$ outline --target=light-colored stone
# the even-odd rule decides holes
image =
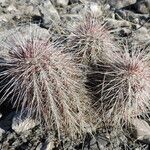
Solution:
[[[7,1],[5,0],[0,0],[0,3],[5,3]]]
[[[14,5],[9,5],[11,6],[7,7],[7,11],[12,12],[17,12],[18,11]]]
[[[117,29],[116,28],[118,29],[118,27],[126,27],[131,28],[132,24],[129,22],[125,20],[120,20],[110,19],[112,18],[108,19],[110,18],[106,19],[107,24],[113,29]]]
[[[2,138],[2,136],[5,132],[6,131],[1,128],[0,129],[0,141]]]
[[[150,14],[150,0],[138,0],[136,4],[135,5],[136,11],[143,14]]]
[[[150,43],[150,32],[147,28],[143,27],[142,27],[139,25],[137,25],[136,30],[135,34],[134,32],[134,37],[133,37],[135,42],[137,42],[137,44],[141,44],[139,45],[144,44],[145,46],[145,43]]]
[[[83,10],[84,6],[83,8],[83,5],[77,5],[73,6],[71,10],[71,14],[75,14],[76,15]]]
[[[136,3],[136,0],[109,0],[108,2],[111,6],[116,8],[119,9],[130,5]]]
[[[135,128],[137,133],[136,132],[137,136],[137,139],[145,143],[150,144],[150,127],[146,121],[139,119],[133,119],[131,123],[133,124]]]
[[[42,150],[43,148],[42,147],[42,143],[40,143],[36,148],[36,150]]]
[[[12,15],[8,14],[2,14],[4,15],[0,15],[0,22],[8,22],[11,18],[12,20]]]
[[[92,13],[96,16],[101,16],[102,15],[102,11],[101,6],[96,3],[90,3],[89,7]]]
[[[35,5],[37,5],[42,1],[40,0],[30,0],[31,3]]]
[[[33,129],[37,124],[38,126],[38,122],[29,117],[25,116],[27,115],[22,115],[20,118],[20,113],[19,113],[13,117],[12,124],[12,129],[17,133],[25,132],[26,131],[30,129]]]
[[[40,13],[42,14],[44,23],[44,26],[49,27],[52,22],[56,22],[60,21],[60,17],[57,11],[50,1],[49,0],[45,0],[44,3],[42,3],[39,7]]]
[[[63,7],[68,5],[69,1],[70,0],[56,0],[56,5],[63,6]]]
[[[6,5],[6,0],[0,0],[0,5],[2,6],[6,6],[7,4]]]
[[[35,121],[31,119],[28,118],[24,120],[19,120],[15,118],[13,120],[12,128],[15,132],[20,133],[20,132],[24,132],[35,127],[36,125]]]
[[[107,4],[104,6],[104,10],[110,10],[110,6],[111,5]]]
[[[24,132],[35,127],[37,124],[35,121],[29,118],[28,118],[24,120],[22,120],[17,118],[13,118],[12,129],[17,133]]]
[[[47,146],[45,150],[53,150],[55,148],[54,141],[49,141],[49,144],[48,142]]]
[[[86,12],[91,12],[93,16],[94,14],[95,17],[99,17],[102,16],[102,9],[100,5],[96,3],[92,2],[88,2],[90,3],[86,3],[86,4],[81,6],[78,12],[80,12],[78,13],[82,15],[88,13]]]

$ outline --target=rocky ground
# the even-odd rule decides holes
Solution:
[[[70,20],[78,18],[82,13],[86,11],[90,11],[98,17],[102,17],[104,21],[106,21],[109,28],[112,32],[112,34],[116,35],[120,38],[129,37],[134,37],[133,41],[141,44],[146,43],[148,46],[150,43],[150,0],[0,0],[0,31],[2,34],[9,29],[17,26],[21,26],[25,24],[29,24],[36,23],[42,29],[52,31],[61,36],[63,33],[62,27],[69,26]],[[139,150],[148,150],[150,147],[150,128],[147,122],[144,122],[144,126],[141,126],[141,128],[136,129],[135,133],[130,134],[136,134],[135,138],[128,138],[122,133],[117,134],[113,132],[104,130],[103,131],[99,130],[96,132],[94,138],[88,135],[81,141],[72,141],[66,138],[62,137],[62,142],[58,142],[53,133],[53,132],[43,134],[38,127],[38,123],[37,123],[32,120],[27,120],[25,117],[22,122],[18,118],[18,114],[10,107],[3,105],[0,110],[1,114],[0,123],[0,149],[3,150],[52,150],[50,149],[78,150],[82,149],[87,150],[99,150],[101,149],[116,150],[132,149]],[[137,140],[138,137],[141,140]],[[24,128],[24,123],[26,125]],[[140,131],[142,127],[142,132]]]

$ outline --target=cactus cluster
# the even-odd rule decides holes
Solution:
[[[13,105],[21,108],[22,114],[24,110],[27,110],[28,117],[32,117],[38,120],[42,126],[50,130],[54,129],[58,131],[58,135],[65,130],[65,133],[73,137],[77,134],[81,134],[85,130],[89,115],[88,116],[89,110],[87,110],[89,101],[84,85],[84,78],[82,71],[79,67],[79,65],[74,62],[69,54],[63,53],[63,48],[56,47],[54,42],[50,41],[50,37],[44,34],[42,35],[40,29],[32,27],[28,36],[24,35],[21,31],[16,30],[16,32],[10,34],[8,38],[3,41],[1,45],[1,50],[6,51],[5,58],[5,63],[2,64],[2,66],[8,68],[4,71],[2,71],[0,75],[3,80],[8,80],[3,88],[5,92],[1,99],[1,102],[6,100],[9,95],[11,95],[10,101],[14,104]]]
[[[33,117],[41,123],[41,126],[47,129],[57,129],[59,136],[60,136],[62,132],[72,137],[78,134],[81,135],[85,132],[89,132],[88,126],[95,123],[94,117],[98,114],[99,118],[103,118],[104,121],[115,127],[123,121],[126,123],[131,122],[132,118],[143,116],[146,116],[150,106],[150,76],[149,71],[150,67],[149,62],[149,49],[140,48],[132,46],[129,49],[127,45],[123,46],[119,45],[114,39],[107,28],[105,23],[101,23],[98,19],[94,17],[90,14],[86,14],[78,23],[69,30],[69,34],[65,43],[61,46],[56,44],[48,34],[42,33],[43,31],[35,27],[31,28],[29,35],[24,35],[23,31],[18,30],[6,36],[1,41],[0,47],[1,55],[5,61],[0,65],[6,69],[0,72],[1,83],[5,81],[6,84],[2,86],[3,94],[1,98],[1,104],[9,98],[12,104],[21,111],[27,110],[29,117]],[[87,72],[91,66],[90,78],[93,91],[88,91],[89,89],[85,87]],[[88,93],[96,95],[95,100],[90,97]],[[81,66],[86,66],[83,70]]]

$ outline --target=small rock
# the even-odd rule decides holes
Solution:
[[[140,45],[145,43],[149,43],[150,41],[150,32],[147,28],[143,27],[142,27],[139,25],[138,24],[134,33],[135,34],[134,37],[133,36],[135,42],[137,42],[137,44],[141,44]]]
[[[7,5],[6,0],[0,0],[0,4],[3,8],[4,7],[8,6],[8,3]]]
[[[12,12],[17,12],[17,10],[15,6],[14,5],[10,5],[7,9],[7,11]]]
[[[26,14],[30,14],[28,13],[32,14],[33,12],[33,8],[34,10],[33,6],[24,6],[24,11],[25,9],[24,13]]]
[[[12,144],[13,147],[17,147],[20,143],[20,142],[17,138]]]
[[[8,142],[4,142],[2,148],[2,150],[8,150],[9,148],[9,143]]]
[[[110,6],[115,8],[118,9],[128,6],[132,4],[136,3],[136,0],[110,0],[107,2],[111,5]]]
[[[7,2],[5,1],[7,0],[0,0],[0,4],[3,3]]]
[[[24,132],[30,129],[32,129],[39,124],[34,120],[28,117],[24,116],[21,118],[19,114],[18,114],[14,116],[12,123],[12,129],[17,133]]]
[[[0,142],[2,138],[2,137],[5,132],[6,131],[1,128],[0,129]]]
[[[13,15],[10,14],[2,14],[2,15],[0,15],[0,25],[2,22],[7,22],[8,23],[13,18]],[[0,26],[1,26],[1,25]]]
[[[40,143],[36,148],[36,150],[42,150],[42,143]]]
[[[105,142],[106,137],[104,137],[100,135],[99,135],[95,138],[97,139],[93,138],[91,139],[90,143],[90,147],[91,149],[95,149],[95,150],[99,148],[101,149],[105,149],[107,144],[108,144],[107,139]]]
[[[76,14],[76,15],[80,13],[84,8],[84,6],[82,5],[78,5],[80,4],[73,6],[71,10],[71,14]]]
[[[36,6],[34,9],[33,7],[32,16],[41,16],[41,15],[38,8]]]
[[[69,1],[70,0],[56,0],[56,5],[65,7],[66,6],[68,5]]]
[[[54,141],[49,141],[49,144],[48,142],[47,146],[45,150],[53,150],[55,147]]]
[[[150,144],[150,127],[146,121],[139,119],[133,119],[131,123],[133,124],[136,130],[137,134],[137,138],[138,140],[143,142],[147,144]]]
[[[91,12],[95,17],[99,17],[102,16],[102,10],[101,6],[96,3],[92,2],[88,2],[90,3],[85,3],[84,7],[83,8],[79,7],[82,9],[78,12],[82,15],[88,13],[86,12]]]
[[[119,9],[115,11],[115,19],[122,20],[123,17],[123,19],[126,18],[127,15],[125,14],[127,14],[126,11]]]
[[[131,30],[126,28],[121,28],[119,32],[120,35],[124,37],[125,36],[129,36],[127,35],[131,34]]]
[[[42,28],[35,24],[29,24],[31,25],[23,26],[17,29],[24,35],[24,37],[28,39],[28,37],[29,39],[31,35],[28,33],[32,31],[30,30],[37,32],[36,34],[38,34],[43,35],[41,36],[46,38],[50,36],[49,31],[46,29]],[[14,32],[13,30],[12,32]]]
[[[100,133],[98,134],[97,134],[96,138],[98,146],[101,148],[99,149],[105,149],[107,145],[109,142],[107,141],[109,141],[106,137],[106,136]]]
[[[39,10],[42,16],[43,16],[43,20],[44,22],[43,23],[45,27],[49,27],[53,21],[55,22],[56,20],[56,22],[60,21],[60,17],[57,11],[49,0],[45,0],[39,7]]]
[[[131,28],[131,23],[125,20],[121,20],[109,19],[110,18],[106,19],[107,23],[108,26],[114,29],[118,29],[118,27],[126,27]]]
[[[96,16],[101,16],[102,14],[102,10],[100,6],[101,5],[99,5],[96,3],[90,3],[90,9],[92,13]]]
[[[108,4],[106,4],[104,8],[104,10],[110,10],[110,5]]]
[[[135,3],[135,8],[138,13],[147,14],[149,13],[150,15],[150,0],[138,0],[136,4]]]

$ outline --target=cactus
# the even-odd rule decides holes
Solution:
[[[89,108],[89,101],[86,95],[86,91],[84,87],[84,77],[82,72],[78,65],[72,61],[71,55],[63,53],[63,48],[57,48],[55,43],[50,41],[49,34],[44,33],[42,29],[32,27],[29,32],[26,28],[30,35],[25,34],[23,30],[19,30],[12,32],[9,36],[8,34],[1,43],[0,50],[4,52],[5,50],[5,54],[4,58],[6,63],[1,64],[7,68],[7,70],[1,72],[0,77],[4,80],[10,79],[5,86],[4,84],[3,90],[5,91],[1,99],[1,103],[7,100],[7,96],[8,98],[11,94],[11,101],[14,107],[20,108],[23,114],[23,110],[28,110],[28,116],[33,117],[41,123],[43,128],[50,129],[57,129],[59,138],[62,132],[74,138],[77,134],[81,135],[86,129],[88,119],[89,121],[88,114],[90,113]]]
[[[75,26],[72,26],[70,29],[70,34],[68,38],[68,51],[72,52],[74,55],[76,60],[81,63],[88,65],[93,64],[97,64],[97,62],[101,61],[102,58],[108,56],[106,57],[111,57],[113,51],[116,51],[116,47],[114,44],[113,39],[109,31],[106,26],[106,23],[97,18],[93,15],[89,13],[88,13],[83,16],[77,21],[75,21]]]
[[[132,119],[134,119],[138,117],[146,117],[148,110],[149,112],[150,106],[150,76],[149,69],[150,71],[149,58],[149,53],[147,49],[133,46],[130,49],[127,44],[120,52],[121,53],[115,54],[115,60],[113,55],[111,58],[111,63],[109,63],[101,64],[99,68],[99,73],[96,74],[97,78],[97,82],[99,95],[99,99],[100,100],[95,103],[95,107],[99,108],[99,110],[104,118],[105,122],[110,123],[111,122],[114,128],[115,127],[116,128],[118,124],[121,125],[124,123],[128,126],[131,122],[132,124]]]

